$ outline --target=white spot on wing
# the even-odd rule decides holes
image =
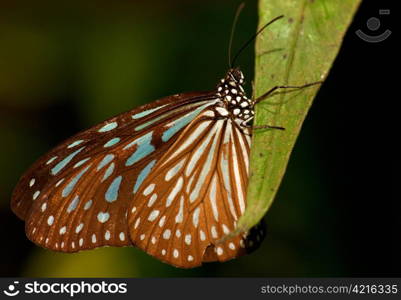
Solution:
[[[54,220],[54,216],[52,215],[50,216],[49,216],[47,220],[47,224],[50,226],[53,224]]]
[[[241,177],[239,171],[238,158],[234,143],[232,143],[232,156],[231,158],[234,164],[233,168],[234,172],[235,182],[237,183],[235,186],[237,190],[236,194],[238,198],[239,205],[241,214],[243,214],[245,210],[244,192],[242,188],[242,182]]]
[[[211,169],[211,165],[214,157],[216,154],[215,150],[218,138],[219,138],[220,132],[216,130],[221,128],[223,124],[223,122],[221,121],[217,121],[214,127],[213,134],[217,131],[217,133],[214,138],[212,146],[211,146],[205,162],[202,169],[197,182],[191,194],[190,195],[190,202],[193,202],[198,198],[200,190],[204,183],[207,176]]]
[[[200,230],[200,237],[201,241],[205,241],[206,240],[206,236],[203,230]]]
[[[66,232],[66,226],[64,226],[60,228],[59,233],[61,235],[65,234]]]
[[[84,210],[88,210],[92,205],[93,201],[92,200],[88,200],[85,204],[84,206]]]
[[[242,152],[243,157],[242,159],[244,162],[246,167],[247,175],[249,171],[249,156],[248,151],[245,145],[244,138],[244,134],[242,134],[236,127],[236,131],[235,131],[238,137],[238,139],[240,142],[240,144]]]
[[[140,218],[138,218],[135,223],[134,225],[134,229],[138,229],[136,228],[138,227],[140,222]]]
[[[77,233],[78,234],[82,229],[84,225],[84,223],[80,223],[76,228],[75,233]]]
[[[229,228],[224,224],[222,224],[222,227],[224,234],[229,234],[230,232]]]
[[[178,214],[177,214],[175,219],[176,223],[181,223],[183,221],[184,211],[184,196],[181,196],[180,201],[180,205]]]
[[[154,183],[150,184],[143,192],[143,195],[146,196],[147,196],[154,190],[155,186],[155,184]]]
[[[227,111],[228,110],[222,107],[216,107],[216,111],[222,116],[226,116],[230,113]]]
[[[171,234],[171,230],[170,229],[166,229],[163,234],[163,238],[167,240],[168,239],[170,238]]]
[[[55,156],[51,158],[46,162],[46,165],[48,165],[52,163],[56,158],[57,160],[57,156]]]
[[[184,158],[174,166],[166,173],[165,180],[168,181],[175,176],[182,167],[183,166],[185,162],[185,158]]]
[[[217,186],[216,179],[216,175],[214,175],[212,179],[210,191],[209,195],[213,214],[215,220],[218,221],[218,215],[219,215],[217,206],[216,195]]]
[[[159,221],[159,227],[163,227],[165,223],[166,217],[167,216],[163,216]]]
[[[157,195],[155,192],[150,198],[147,205],[149,207],[153,206],[153,205],[157,199]]]
[[[29,186],[32,187],[35,183],[35,178],[32,178],[29,183]]]
[[[185,171],[185,175],[188,177],[190,176],[192,172],[200,158],[204,153],[206,149],[209,144],[212,137],[215,133],[218,127],[214,126],[202,143],[196,150],[192,155],[189,162],[188,163]]]
[[[178,155],[196,140],[199,138],[199,137],[203,132],[208,127],[211,122],[212,121],[205,121],[201,123],[198,126],[192,133],[189,137],[185,139],[184,143],[181,144],[180,149],[179,147],[175,153],[170,157],[170,159]]]
[[[185,237],[185,243],[188,245],[192,244],[191,243],[191,234],[187,234]]]
[[[34,193],[32,198],[34,199],[32,200],[36,200],[40,193],[39,189],[38,191],[37,191]]]
[[[153,222],[158,216],[160,212],[159,210],[153,210],[150,214],[148,218],[148,222],[149,221]]]
[[[221,156],[220,164],[222,171],[223,177],[224,187],[227,193],[227,198],[229,206],[230,211],[235,220],[237,220],[238,219],[233,202],[232,195],[232,194],[229,171],[229,167],[227,159],[225,157],[225,153],[223,152]]]
[[[107,212],[99,212],[97,216],[97,219],[100,223],[104,223],[108,221],[110,217],[110,214]]]
[[[213,238],[216,239],[218,238],[218,234],[215,226],[212,226],[211,229],[211,233]]]
[[[64,178],[62,178],[62,179],[58,181],[55,185],[57,188],[64,180]]]
[[[206,111],[201,115],[203,116],[210,117],[214,117],[215,115],[213,111],[212,110],[208,110]]]
[[[193,215],[193,224],[196,228],[197,227],[199,223],[199,219],[200,209],[201,208],[197,207],[194,212]]]
[[[169,207],[176,196],[182,188],[183,184],[183,178],[181,177],[177,180],[176,184],[168,196],[166,202],[166,207]]]

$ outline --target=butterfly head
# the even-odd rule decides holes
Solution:
[[[253,102],[245,96],[246,94],[243,88],[244,81],[244,77],[242,71],[238,68],[233,68],[229,70],[224,78],[222,78],[217,87],[217,96],[225,103],[226,107],[231,114],[234,118],[238,118],[245,121],[254,116]]]
[[[230,69],[227,73],[227,77],[228,77],[232,80],[236,82],[237,84],[242,85],[244,84],[244,76],[242,72],[239,68],[232,68],[234,69]]]

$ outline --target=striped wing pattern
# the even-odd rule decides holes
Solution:
[[[225,261],[246,253],[253,245],[247,244],[246,236],[241,235],[221,243],[216,242],[233,230],[239,217],[245,211],[245,200],[248,177],[248,159],[250,147],[250,136],[243,133],[237,124],[230,119],[214,121],[218,111],[206,110],[193,121],[174,144],[157,163],[153,171],[143,183],[129,209],[128,221],[131,239],[141,249],[167,263],[181,267],[193,267],[201,265],[202,261]],[[255,233],[262,238],[263,230]]]
[[[221,242],[222,238],[234,229],[237,221],[245,210],[250,144],[250,129],[243,124],[253,118],[253,102],[246,97],[242,88],[243,76],[239,69],[231,69],[215,91],[211,92],[179,94],[162,99],[109,119],[68,139],[35,162],[21,178],[14,190],[11,205],[14,212],[26,222],[25,230],[28,238],[40,246],[57,251],[72,252],[104,246],[120,246],[135,245],[155,257],[174,266],[188,268],[198,266],[207,261],[225,261],[249,252],[258,247],[264,236],[264,228],[259,225],[249,232]]]
[[[198,101],[196,96],[188,95],[179,95],[172,100],[170,96],[151,106],[145,106],[110,119],[69,139],[41,158],[23,175],[14,191],[11,207],[17,215],[26,221],[26,232],[28,237],[39,245],[54,250],[70,252],[106,245],[122,246],[131,244],[128,235],[126,217],[127,207],[140,183],[151,170],[152,163],[161,151],[165,151],[175,141],[185,125],[206,107],[213,105],[213,101]],[[188,104],[188,97],[193,97],[196,101]],[[182,120],[181,124],[172,124],[172,120]]]

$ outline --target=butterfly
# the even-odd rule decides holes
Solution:
[[[255,105],[278,88],[297,88],[309,86],[276,86],[257,99],[248,99],[244,90],[244,76],[239,68],[231,67],[213,91],[182,93],[163,98],[106,120],[71,137],[37,160],[21,177],[13,192],[11,203],[11,208],[18,217],[25,221],[26,236],[39,246],[56,251],[73,252],[105,246],[135,246],[161,261],[177,267],[190,268],[199,266],[204,262],[218,261],[223,262],[251,252],[258,248],[265,236],[265,227],[260,223],[248,232],[227,238],[228,234],[236,228],[236,223],[245,210],[249,170],[249,157],[251,145],[252,123],[255,113]],[[280,16],[267,23],[253,36],[251,41],[268,25],[282,17]],[[270,126],[264,128],[283,128]]]
[[[111,118],[66,140],[35,162],[21,178],[13,192],[11,206],[16,215],[26,222],[26,233],[29,239],[38,245],[55,251],[72,252],[104,246],[123,246],[134,245],[162,261],[178,267],[191,268],[209,261],[225,261],[242,255],[256,248],[264,237],[264,226],[258,226],[248,233],[217,243],[223,237],[235,229],[237,220],[245,212],[251,141],[251,129],[249,122],[254,118],[254,101],[246,97],[243,87],[244,77],[239,68],[230,69],[214,91],[178,94],[164,98]]]

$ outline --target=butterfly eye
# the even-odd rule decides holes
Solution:
[[[228,83],[232,86],[241,86],[244,82],[244,77],[242,72],[239,68],[235,68],[229,70],[227,78],[228,78]]]

